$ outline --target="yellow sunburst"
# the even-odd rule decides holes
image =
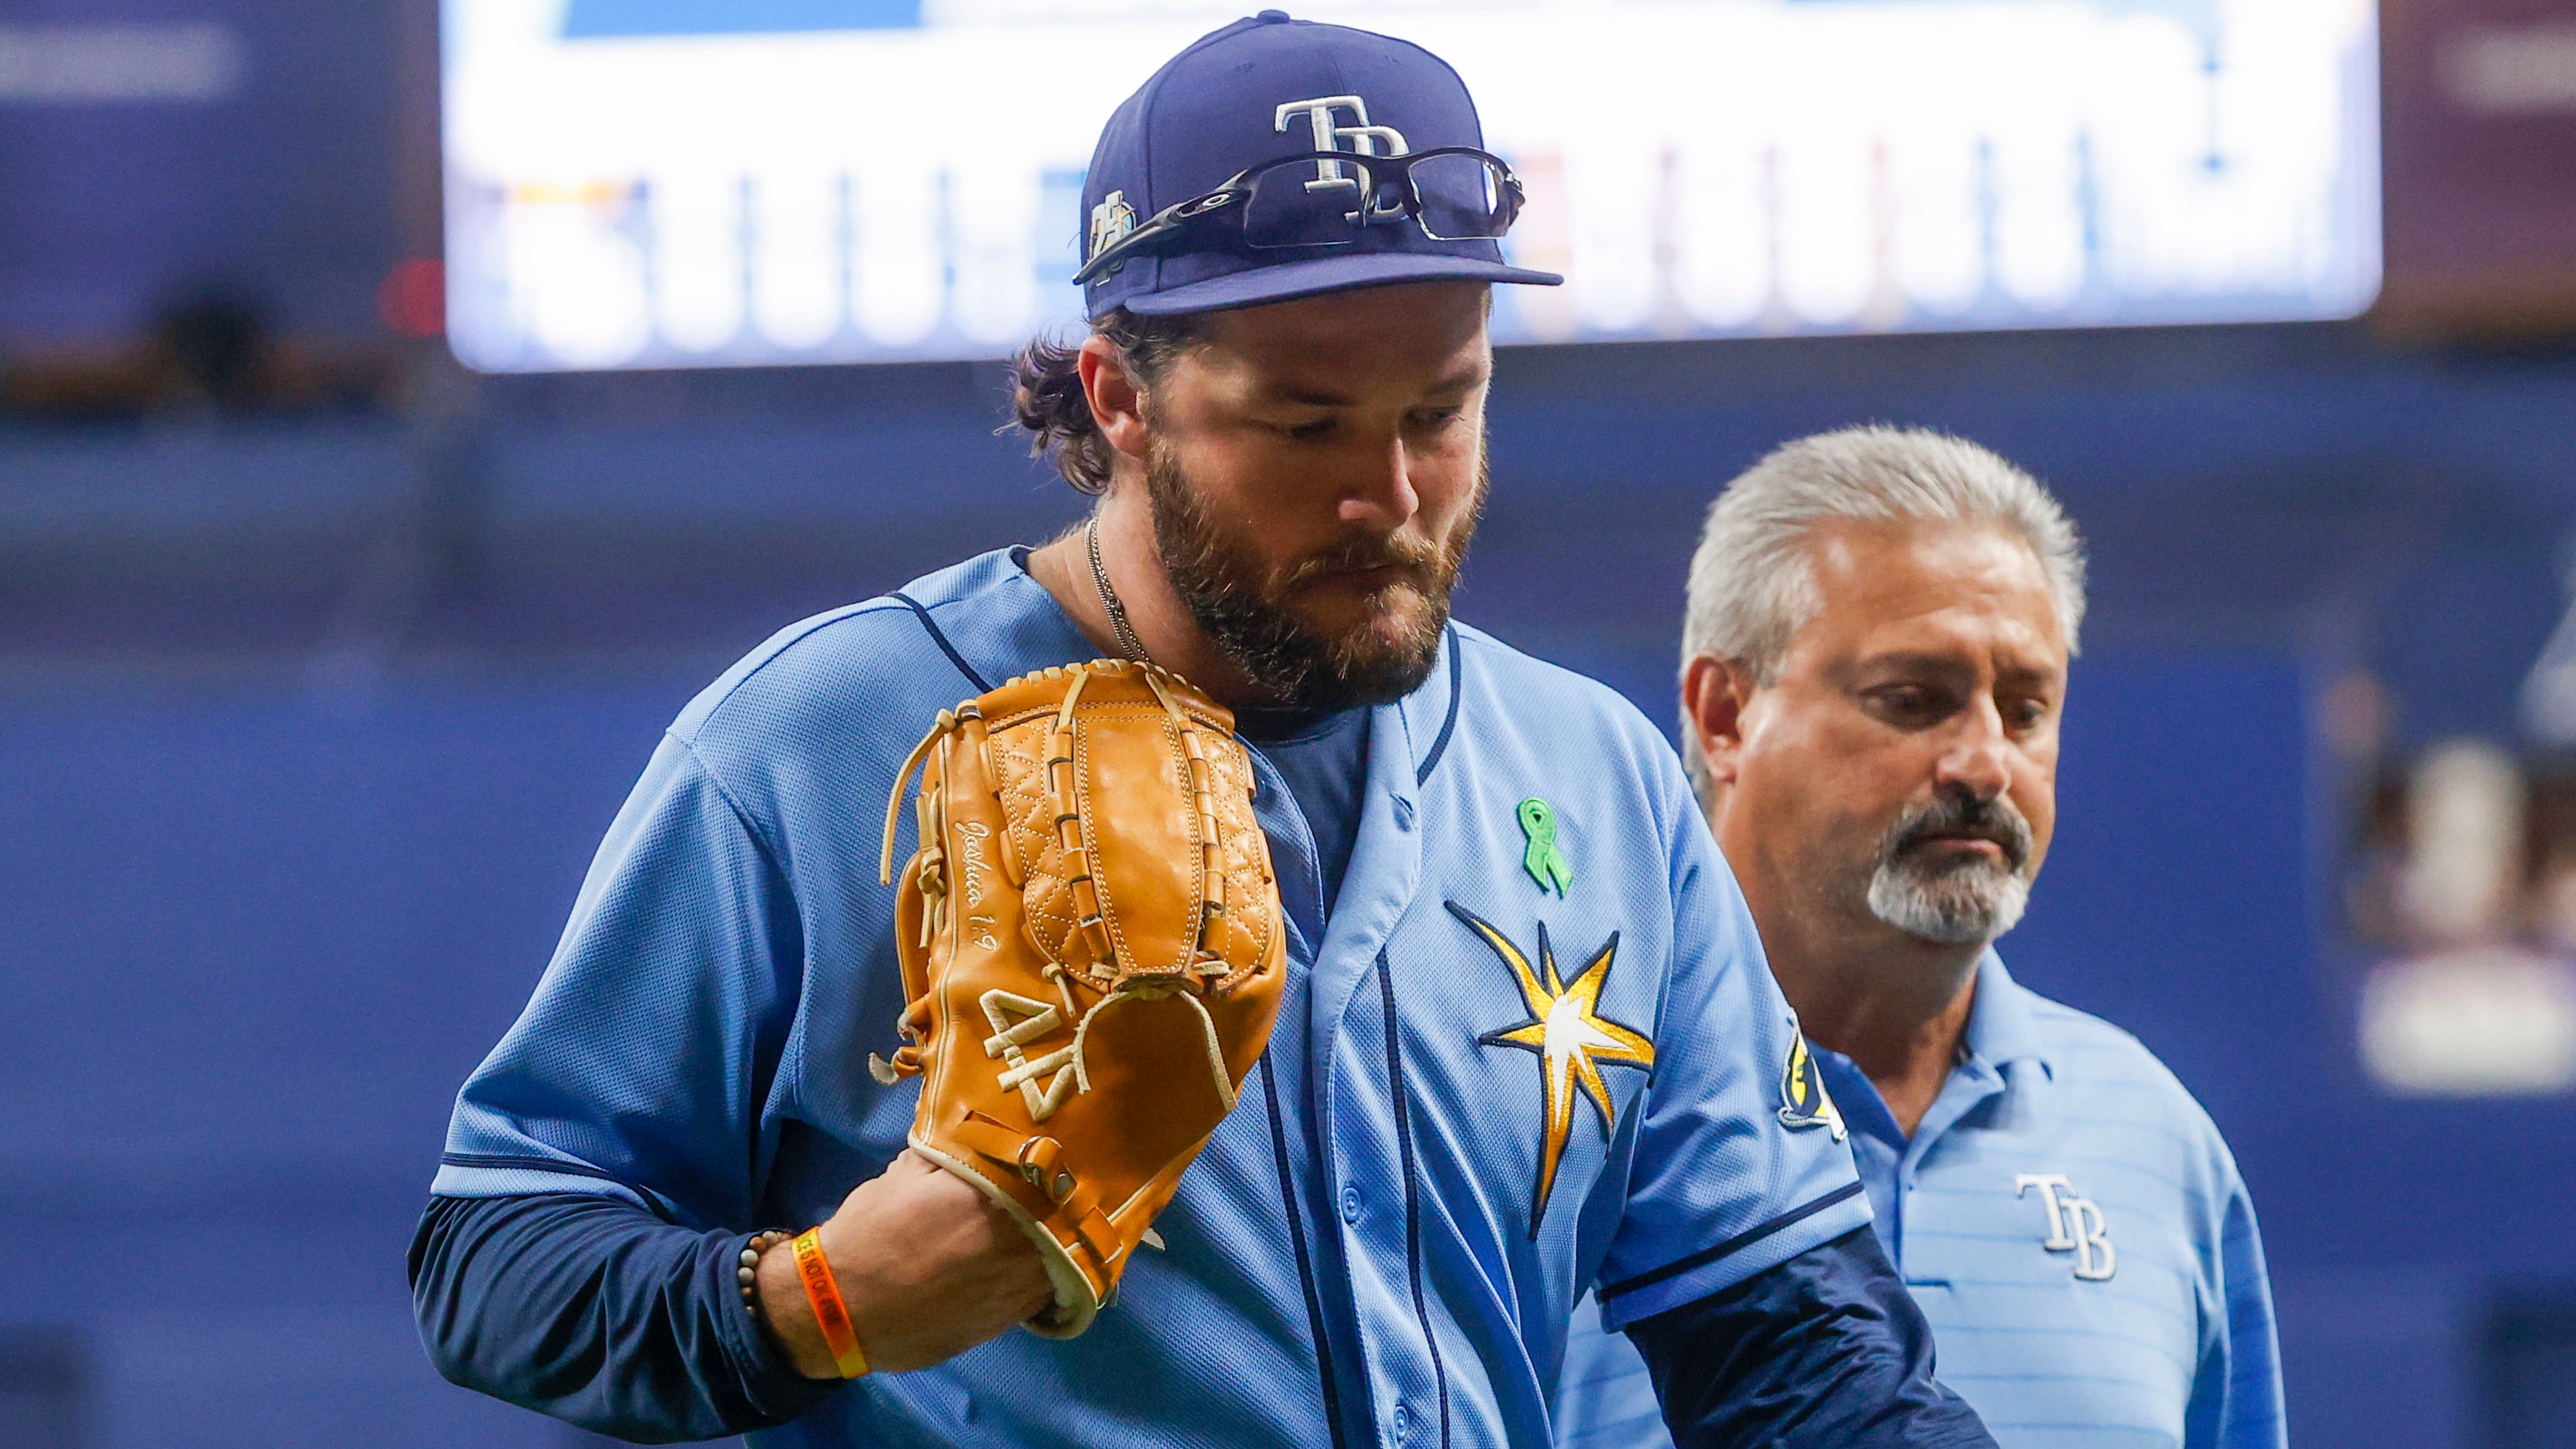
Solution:
[[[1595,1107],[1606,1143],[1617,1111],[1600,1068],[1615,1065],[1650,1071],[1654,1058],[1654,1044],[1643,1034],[1598,1014],[1598,1003],[1619,944],[1615,930],[1569,985],[1560,978],[1544,922],[1538,926],[1538,968],[1498,929],[1452,901],[1447,908],[1497,953],[1513,973],[1530,1019],[1480,1036],[1480,1045],[1524,1048],[1540,1057],[1544,1112],[1531,1224],[1533,1238],[1542,1221],[1571,1128],[1578,1089]]]

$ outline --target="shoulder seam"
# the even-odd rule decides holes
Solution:
[[[972,667],[937,624],[929,608],[908,594],[898,590],[890,596],[909,608],[916,616],[924,629],[962,675],[981,693],[990,693],[994,686]]]
[[[709,762],[696,749],[693,742],[666,731],[670,738],[682,748],[749,836],[771,869],[777,872],[796,905],[801,922],[803,911],[793,875],[785,867],[782,853],[751,813],[746,810]]]
[[[782,849],[771,841],[767,833],[690,741],[669,733],[674,742],[679,745],[751,839],[767,867],[776,873],[796,914],[800,937],[808,944],[814,939],[814,923],[806,918],[803,898],[793,874],[785,867]],[[782,1048],[776,1081],[792,1085],[791,1065],[801,1066],[803,1032],[792,1028]],[[801,987],[795,1015],[801,1019],[804,1009]],[[799,960],[800,976],[805,962]]]
[[[895,607],[891,600],[880,607],[872,598],[816,616],[790,638],[765,643],[766,655],[726,688],[722,696],[707,702],[691,735],[696,733],[741,690],[794,646],[817,632],[848,620],[891,611]],[[693,747],[694,740],[680,737],[676,725],[667,733]]]

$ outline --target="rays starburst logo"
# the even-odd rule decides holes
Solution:
[[[1446,908],[1496,953],[1511,972],[1529,1016],[1526,1020],[1480,1035],[1480,1045],[1528,1050],[1540,1059],[1542,1096],[1541,1129],[1531,1220],[1533,1238],[1543,1220],[1575,1116],[1577,1095],[1591,1102],[1606,1144],[1617,1110],[1602,1071],[1605,1066],[1652,1070],[1655,1045],[1641,1032],[1600,1015],[1599,1002],[1615,958],[1619,936],[1615,930],[1568,983],[1560,976],[1545,923],[1537,925],[1537,966],[1501,930],[1452,901]]]

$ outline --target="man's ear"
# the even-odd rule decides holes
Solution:
[[[1742,742],[1742,714],[1751,697],[1754,683],[1750,671],[1740,663],[1702,654],[1691,661],[1682,680],[1682,701],[1711,780],[1720,785],[1733,784]]]
[[[1104,438],[1117,453],[1142,461],[1148,454],[1150,431],[1143,415],[1146,391],[1141,380],[1135,377],[1118,348],[1097,333],[1086,340],[1076,358],[1078,374],[1095,421]]]

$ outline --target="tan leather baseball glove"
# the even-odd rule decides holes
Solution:
[[[896,820],[905,786],[918,766],[918,848],[902,874],[895,926],[907,999],[899,1050],[869,1063],[880,1082],[923,1077],[910,1145],[980,1188],[1026,1228],[1047,1261],[1056,1303],[1026,1326],[1045,1337],[1075,1337],[1110,1299],[1138,1244],[1160,1245],[1149,1229],[1267,1045],[1285,976],[1281,909],[1265,839],[1251,810],[1252,768],[1228,711],[1175,676],[1145,664],[1105,659],[1022,676],[941,715],[898,775],[888,805],[882,875],[891,884]]]

